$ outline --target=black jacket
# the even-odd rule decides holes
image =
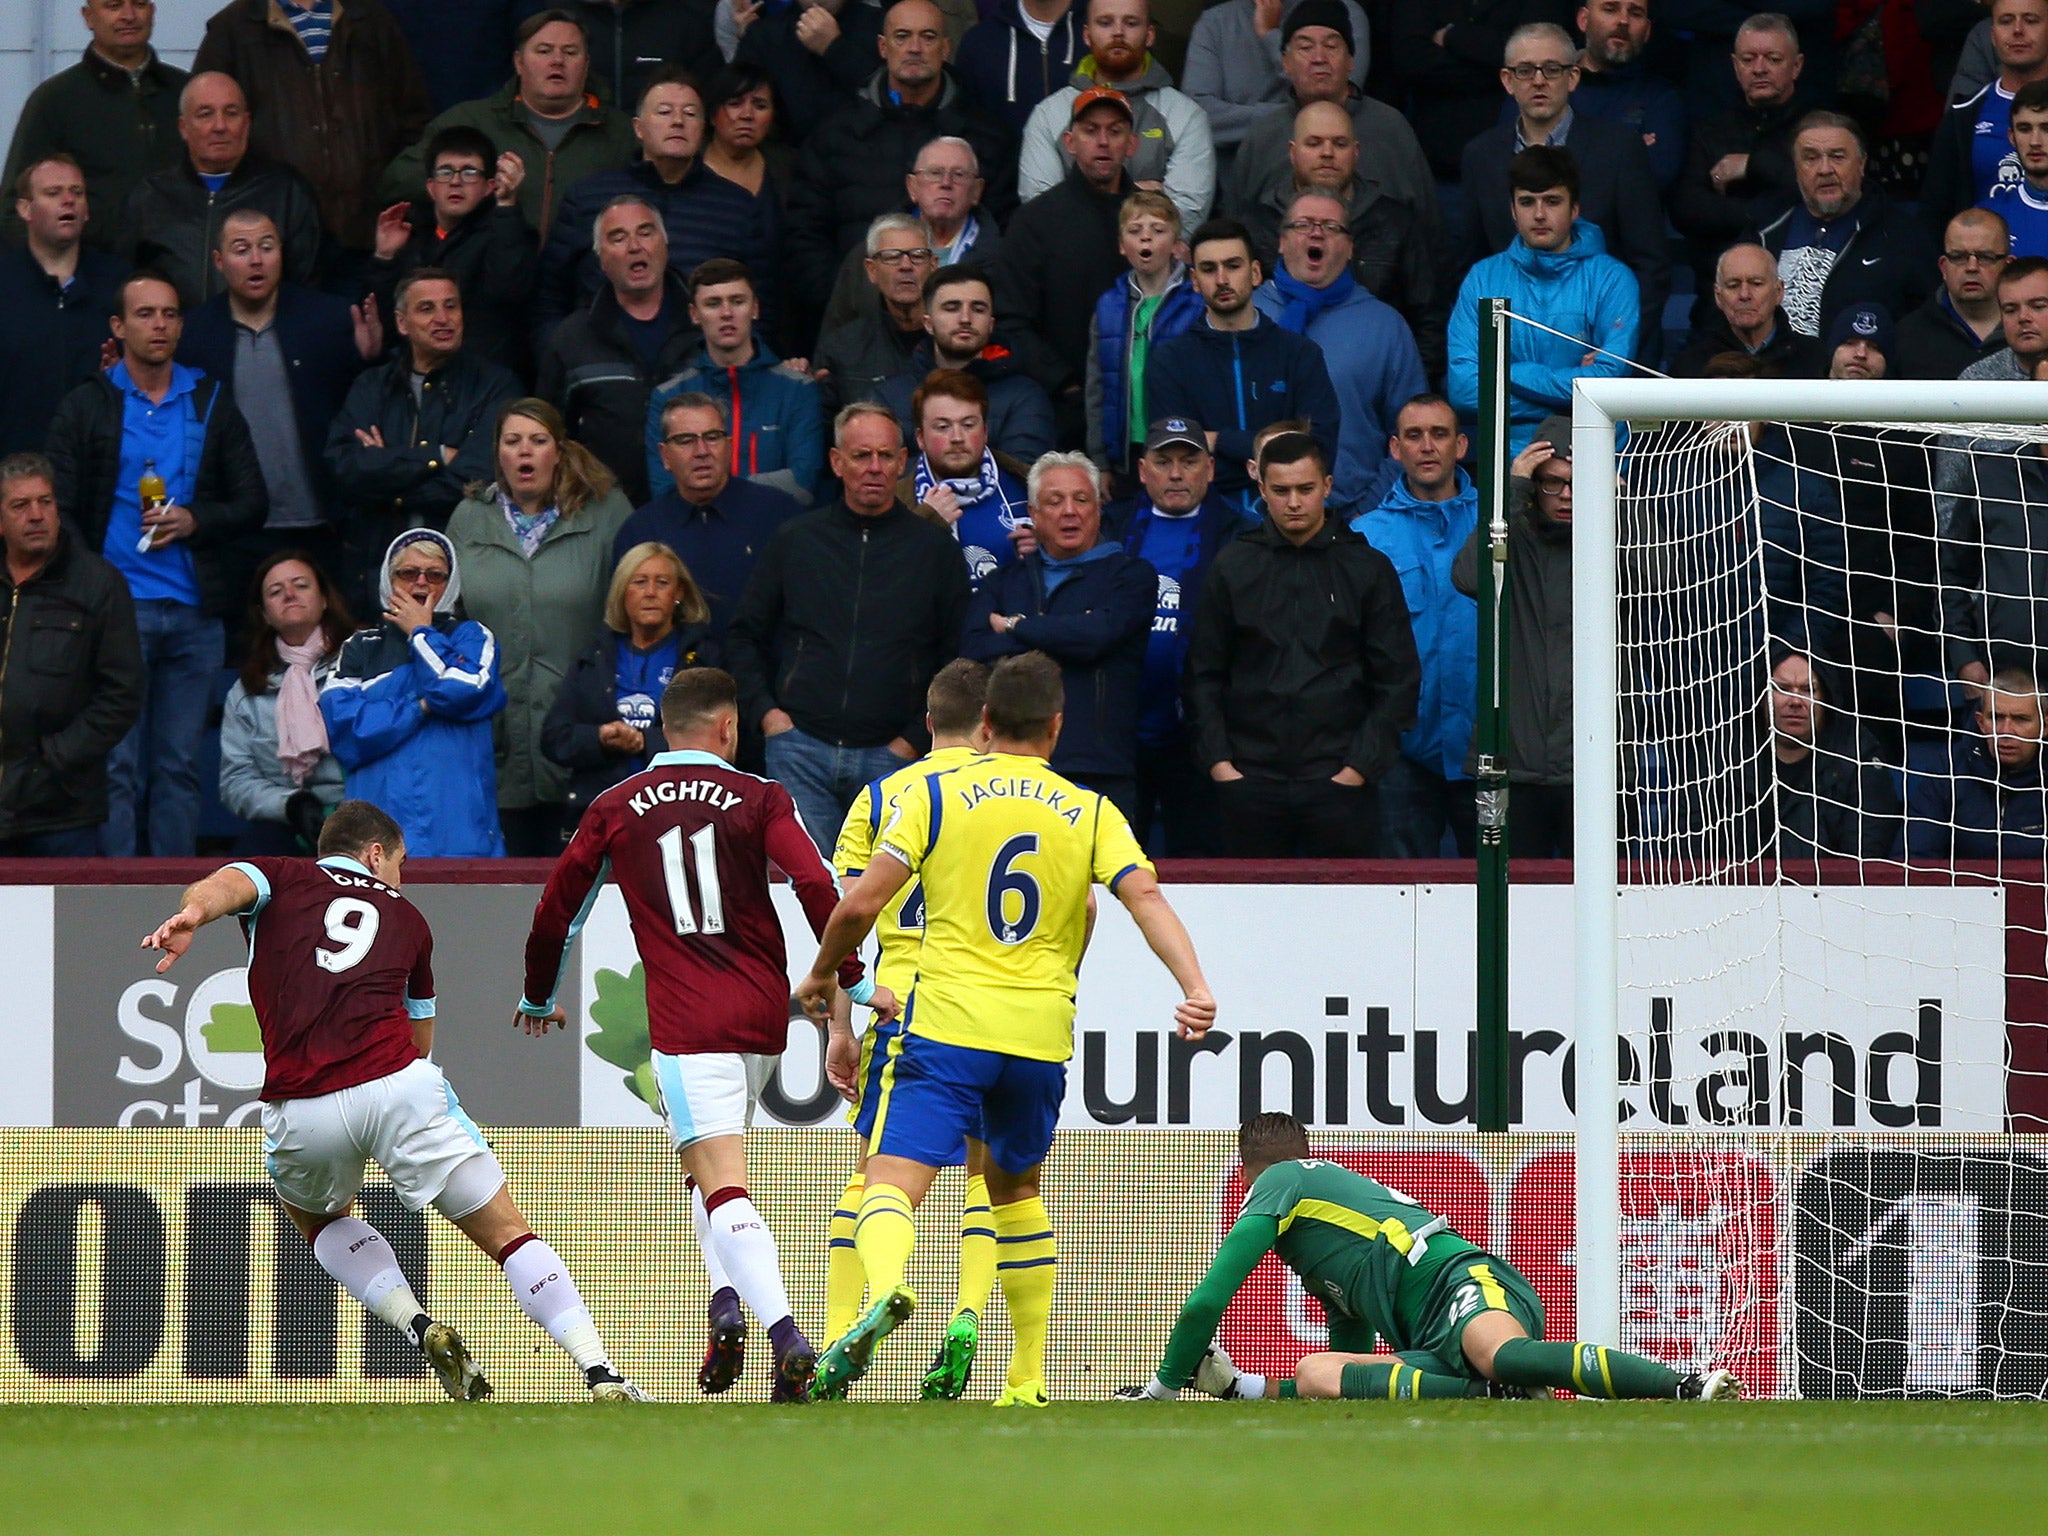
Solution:
[[[1456,180],[1464,146],[1499,122],[1503,99],[1498,75],[1509,35],[1519,26],[1548,21],[1571,28],[1575,7],[1569,0],[1402,0],[1391,8],[1391,25],[1383,38],[1376,18],[1372,40],[1375,71],[1381,58],[1390,58],[1396,75],[1412,96],[1408,112],[1436,177]]]
[[[1307,544],[1293,546],[1268,519],[1222,548],[1208,571],[1189,654],[1184,694],[1197,762],[1205,768],[1226,760],[1248,776],[1284,779],[1329,778],[1347,765],[1374,783],[1397,758],[1400,734],[1415,723],[1421,670],[1403,593],[1393,565],[1361,536],[1332,518]]]
[[[1776,330],[1761,351],[1755,354],[1777,377],[1788,379],[1812,379],[1825,377],[1829,360],[1820,341],[1794,332],[1782,307],[1775,314]],[[1706,318],[1696,326],[1669,368],[1674,377],[1701,378],[1709,361],[1720,353],[1747,351],[1717,306],[1709,306]]]
[[[475,210],[444,238],[439,231],[433,204],[424,198],[413,201],[408,212],[410,234],[406,244],[390,260],[369,259],[364,272],[365,287],[377,298],[388,338],[396,336],[393,303],[398,281],[420,266],[443,269],[456,279],[463,301],[465,348],[524,379],[532,378],[529,313],[534,294],[538,255],[533,235],[517,205],[502,208],[493,201]]]
[[[1511,479],[1512,512],[1508,527],[1508,641],[1510,657],[1508,709],[1508,767],[1512,782],[1569,787],[1573,778],[1573,592],[1571,527],[1543,520],[1533,507],[1533,488],[1529,479]],[[1453,560],[1452,584],[1468,597],[1478,598],[1478,554],[1483,522]],[[1467,762],[1467,774],[1477,777],[1476,745]]]
[[[1638,358],[1655,361],[1660,343],[1664,305],[1670,290],[1670,250],[1660,190],[1640,137],[1625,127],[1574,114],[1567,143],[1580,171],[1580,215],[1600,228],[1609,254],[1626,264],[1638,279],[1640,299]],[[1516,239],[1507,169],[1516,152],[1517,124],[1511,121],[1480,134],[1464,149],[1461,178],[1465,194],[1464,229],[1460,239],[1466,265],[1507,248]]]
[[[1006,656],[1041,650],[1060,664],[1065,688],[1064,724],[1050,766],[1070,777],[1135,775],[1140,686],[1157,602],[1157,572],[1145,561],[1127,553],[1113,541],[1098,545],[1096,557],[1080,564],[1047,596],[1045,556],[1037,551],[986,576],[969,605],[959,653],[991,665]],[[997,635],[989,623],[992,614],[1024,616],[1012,632]]]
[[[366,365],[355,344],[350,306],[338,297],[289,283],[281,284],[274,325],[288,368],[304,463],[322,510],[332,511],[335,491],[324,453],[329,425],[343,406],[352,383]],[[237,347],[236,326],[226,294],[201,306],[187,318],[178,353],[179,360],[233,385]]]
[[[1899,851],[1903,812],[1898,783],[1891,768],[1879,760],[1874,746],[1844,717],[1827,715],[1811,752],[1797,764],[1776,763],[1773,794],[1759,797],[1759,814],[1767,820],[1761,845],[1782,864],[1812,865],[1817,859],[1891,857]]]
[[[658,728],[642,733],[649,738],[642,754],[630,756],[613,752],[598,740],[601,727],[620,719],[617,691],[617,643],[623,638],[607,628],[573,664],[542,726],[542,750],[547,758],[572,770],[566,801],[572,821],[579,818],[597,796],[625,778],[646,768],[653,755],[664,749]],[[681,626],[676,637],[680,643],[678,668],[716,665],[716,653],[707,640],[708,623]]]
[[[1691,130],[1686,165],[1670,196],[1672,223],[1688,238],[1695,270],[1709,271],[1720,252],[1740,240],[1753,225],[1752,207],[1758,200],[1781,201],[1798,193],[1791,154],[1792,128],[1811,105],[1797,95],[1791,102],[1779,107],[1753,108],[1746,103],[1698,121]],[[1714,166],[1730,153],[1749,156],[1746,176],[1716,191],[1710,176]]]
[[[585,28],[593,77],[601,82],[592,89],[609,88],[611,98],[623,111],[634,112],[650,75],[665,64],[680,64],[706,82],[725,64],[714,35],[715,0],[671,0],[667,3],[616,5],[610,0],[576,0],[567,7]],[[527,3],[518,9],[528,13],[541,8]]]
[[[1021,206],[1010,221],[991,276],[999,328],[1034,334],[1043,344],[1042,358],[1025,359],[1050,393],[1081,382],[1086,376],[1091,324],[1097,299],[1128,269],[1119,251],[1118,210],[1131,189],[1127,180],[1115,193],[1100,193],[1071,166],[1062,181]]]
[[[99,825],[108,815],[106,759],[139,717],[143,702],[144,672],[133,607],[125,580],[107,561],[81,546],[78,536],[67,527],[46,565],[18,588],[0,557],[0,840]]]
[[[950,70],[945,71],[939,97],[926,107],[891,103],[885,73],[876,69],[855,100],[824,119],[803,146],[787,189],[785,276],[792,294],[806,297],[815,314],[832,288],[845,253],[861,241],[872,218],[902,207],[906,179],[923,145],[940,136],[958,136],[973,145],[986,184],[980,206],[999,221],[1015,207],[1015,148],[1005,133],[967,104],[965,88]]]
[[[146,175],[178,165],[186,154],[176,128],[178,97],[190,76],[163,61],[153,52],[135,79],[88,46],[80,62],[54,75],[35,88],[22,106],[2,178],[10,192],[22,170],[58,151],[78,159],[86,178],[92,216],[84,236],[88,244],[107,251],[127,252],[130,241],[123,227],[123,212],[131,189]],[[0,219],[10,241],[20,241],[23,231],[10,194]]]
[[[410,388],[410,356],[402,354],[357,376],[326,437],[325,458],[340,500],[336,522],[368,521],[359,545],[374,558],[391,534],[410,524],[442,529],[470,483],[493,480],[497,471],[492,435],[498,408],[525,393],[520,383],[501,367],[465,350],[426,378],[417,404]],[[374,427],[381,432],[385,447],[364,447],[354,433]],[[443,445],[459,450],[452,462],[441,461]]]
[[[1937,287],[1930,298],[1901,317],[1897,323],[1893,357],[1889,361],[1887,377],[1933,380],[1958,379],[1965,369],[2006,349],[2002,325],[1996,325],[1981,341],[1954,310],[1944,287]]]
[[[954,536],[899,504],[870,519],[837,501],[782,523],[759,558],[726,635],[727,665],[738,683],[745,720],[756,725],[770,709],[783,709],[806,734],[837,745],[871,748],[901,738],[924,745],[925,690],[936,671],[956,656],[969,599],[969,578]]]
[[[812,361],[826,375],[820,379],[820,405],[828,426],[842,405],[864,400],[880,400],[883,383],[910,368],[920,346],[929,338],[922,328],[907,332],[897,329],[881,296],[869,288],[869,303],[858,319],[832,329],[820,337]]]
[[[591,307],[571,315],[556,328],[539,361],[536,391],[562,411],[569,433],[611,469],[636,507],[649,499],[646,432],[649,401],[655,385],[685,368],[702,342],[701,334],[689,323],[687,291],[672,270],[664,278],[671,328],[651,369],[626,332],[624,316],[609,285],[597,295]]]
[[[1969,86],[1951,95],[1931,139],[1918,205],[1920,218],[1931,241],[1940,240],[1951,217],[1979,200],[1973,166],[1974,131],[1982,98],[1995,88],[1993,82],[1978,86]]]
[[[778,134],[792,143],[801,143],[818,123],[856,95],[875,70],[885,7],[877,0],[847,0],[835,18],[841,33],[821,55],[812,53],[796,36],[796,24],[805,7],[793,4],[776,11],[765,10],[743,34],[734,61],[758,65],[770,78],[776,104]]]
[[[33,365],[0,369],[0,455],[42,450],[56,407],[66,393],[99,371],[101,346],[110,334],[108,317],[113,313],[128,265],[105,251],[81,249],[77,273],[68,287],[61,289],[24,247],[0,251],[0,313],[7,317],[8,346],[18,360],[33,360]]]
[[[1937,272],[1935,242],[1901,206],[1892,203],[1881,190],[1867,187],[1855,210],[1857,227],[1837,256],[1822,290],[1817,334],[1825,337],[1837,313],[1859,302],[1881,303],[1895,317],[1918,305],[1930,275]],[[1762,224],[1757,241],[1781,258],[1797,202],[1793,199]]]
[[[192,555],[203,608],[209,614],[234,621],[243,613],[256,555],[248,536],[262,528],[268,508],[267,491],[246,422],[219,378],[201,378],[191,397],[193,411],[208,420],[190,507],[197,527],[187,542]],[[96,552],[105,544],[120,468],[125,408],[120,390],[105,374],[97,374],[64,397],[52,423],[46,451],[55,470],[58,504],[87,549]]]
[[[228,212],[247,207],[267,213],[278,228],[284,251],[284,279],[306,285],[316,281],[322,250],[322,225],[315,191],[296,170],[264,162],[252,153],[231,173],[218,192],[211,192],[187,160],[138,182],[129,195],[123,220],[136,266],[154,266],[175,284],[188,311],[226,288],[211,258],[221,222]]]

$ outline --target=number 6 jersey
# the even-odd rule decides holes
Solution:
[[[418,908],[351,858],[331,857],[314,862],[288,858],[260,858],[232,863],[258,888],[255,906],[238,916],[249,946],[248,991],[261,1033],[266,1075],[261,1097],[267,1101],[316,1097],[391,1075],[419,1058],[411,1021],[434,1016],[432,933]]]
[[[592,802],[539,900],[526,950],[524,1011],[545,1014],[552,1006],[567,952],[606,877],[618,884],[644,967],[651,1049],[666,1054],[781,1053],[786,1045],[791,987],[782,924],[769,892],[770,864],[787,874],[814,932],[821,932],[837,901],[838,885],[782,785],[735,769],[721,758],[702,751],[667,751]],[[859,981],[863,967],[851,959],[839,971],[842,986]]]

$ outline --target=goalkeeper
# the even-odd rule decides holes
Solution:
[[[1305,1127],[1291,1115],[1264,1112],[1240,1129],[1240,1152],[1250,1192],[1206,1277],[1183,1306],[1153,1382],[1117,1392],[1122,1400],[1171,1399],[1189,1384],[1216,1397],[1392,1399],[1516,1396],[1551,1387],[1599,1398],[1731,1399],[1740,1395],[1739,1383],[1725,1369],[1685,1375],[1644,1357],[1592,1344],[1544,1341],[1542,1304],[1526,1280],[1509,1265],[1467,1242],[1404,1194],[1328,1162],[1311,1159]],[[1240,1371],[1210,1342],[1226,1307],[1268,1251],[1274,1251],[1326,1309],[1332,1349],[1303,1358],[1293,1379],[1272,1380]],[[1375,1334],[1393,1352],[1374,1352]]]

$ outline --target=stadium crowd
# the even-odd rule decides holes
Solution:
[[[1053,767],[1122,805],[1155,855],[1436,857],[1473,851],[1479,501],[1471,470],[1481,296],[1513,302],[1512,414],[1510,771],[1517,855],[1571,853],[1571,381],[1646,367],[1686,376],[2039,380],[2048,361],[2048,0],[1839,0],[1759,14],[1697,0],[749,0],[231,0],[211,20],[189,76],[152,50],[153,0],[83,0],[84,56],[36,88],[13,131],[0,300],[13,360],[0,374],[0,854],[68,857],[305,850],[344,794],[383,805],[419,856],[552,856],[593,796],[649,761],[662,688],[679,668],[716,663],[739,682],[745,762],[782,781],[826,848],[860,788],[924,750],[924,689],[949,659],[1044,651],[1063,667],[1068,710]],[[2041,857],[2048,827],[2035,666],[2048,469],[2026,445],[1965,452],[1927,433],[1754,428],[1771,673],[1766,846],[1783,856]]]

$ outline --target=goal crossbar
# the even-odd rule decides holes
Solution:
[[[1576,1054],[1576,1305],[1578,1338],[1615,1347],[1622,1342],[1621,1276],[1611,1257],[1619,1252],[1621,1215],[1618,953],[1619,852],[1616,426],[1675,420],[1943,424],[1988,423],[2048,427],[2048,389],[2007,381],[1686,380],[1653,378],[1577,379],[1573,395],[1573,652],[1575,817],[1574,844],[1575,1009],[1580,1047]]]

